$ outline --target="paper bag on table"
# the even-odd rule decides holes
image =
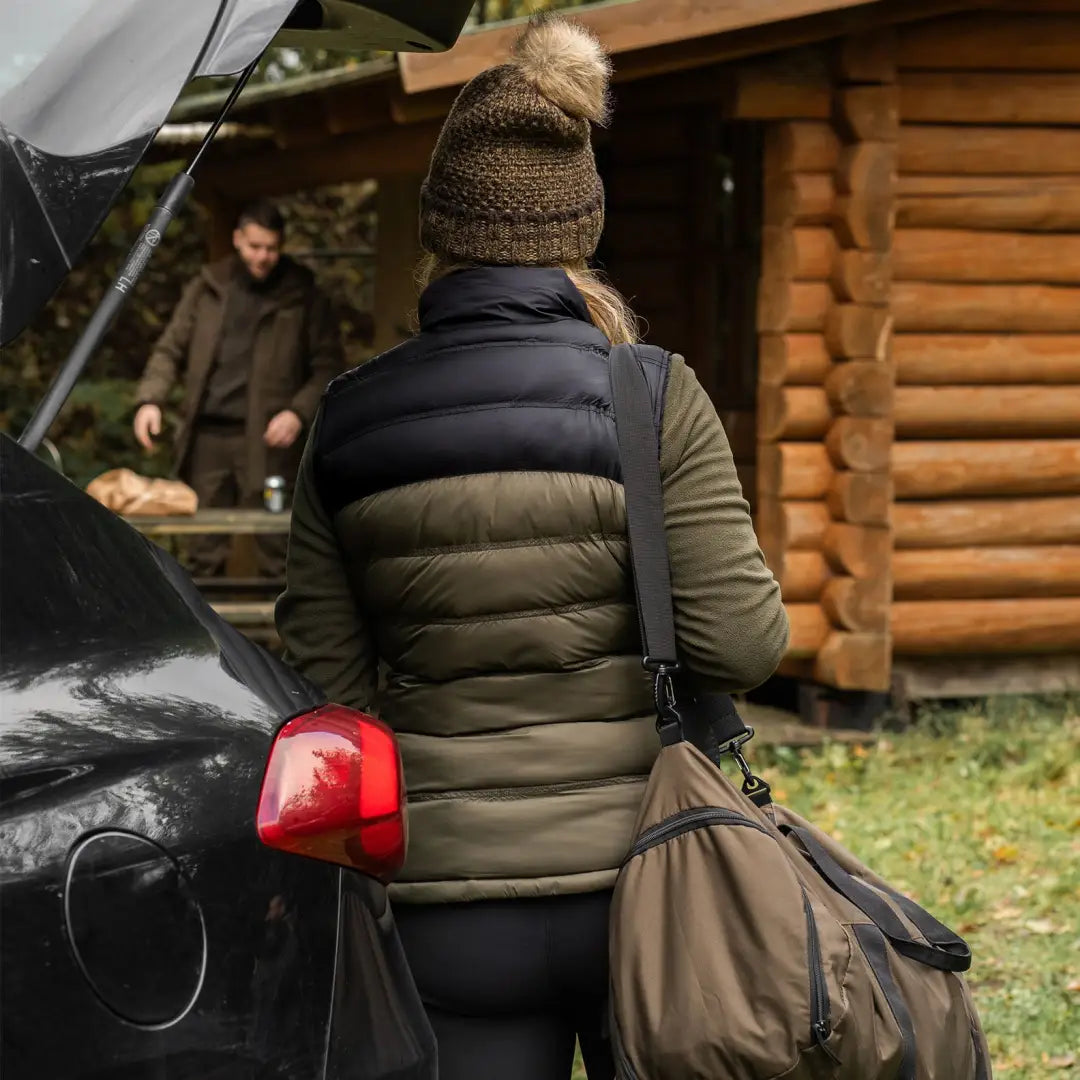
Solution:
[[[198,508],[198,496],[189,486],[179,481],[141,476],[128,468],[110,470],[98,476],[87,486],[87,493],[114,512],[127,516],[191,516]]]

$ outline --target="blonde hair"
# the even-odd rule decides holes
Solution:
[[[636,344],[640,338],[638,319],[624,298],[600,273],[582,261],[560,266],[582,296],[594,325],[601,330],[612,344]],[[416,279],[418,290],[422,292],[430,283],[453,272],[475,267],[480,264],[451,260],[426,252],[417,266]]]

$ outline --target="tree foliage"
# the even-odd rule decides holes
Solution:
[[[168,445],[147,456],[135,443],[130,426],[135,406],[134,387],[153,346],[168,321],[185,282],[198,273],[206,258],[207,215],[198,202],[191,202],[146,269],[134,293],[75,388],[49,435],[60,451],[65,472],[82,485],[106,469],[126,465],[148,475],[164,475],[172,468]],[[14,437],[22,430],[127,254],[176,165],[145,166],[137,171],[103,226],[49,304],[14,342],[5,348],[0,371],[0,430]],[[363,361],[371,335],[372,270],[370,255],[374,242],[373,183],[319,189],[280,200],[287,223],[287,248],[314,270],[331,299],[342,330],[350,365]],[[328,250],[343,253],[329,259],[303,254]],[[175,399],[167,413],[175,423]]]

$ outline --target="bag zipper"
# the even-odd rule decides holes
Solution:
[[[691,831],[715,825],[730,825],[751,827],[771,837],[769,832],[763,825],[737,812],[718,807],[700,807],[678,812],[642,832],[633,845],[624,863],[661,844]]]
[[[408,794],[408,802],[412,804],[437,801],[454,800],[503,801],[540,796],[565,794],[629,784],[644,784],[648,778],[643,776],[629,776],[601,779],[507,788],[496,788],[414,793]]]
[[[807,932],[810,979],[811,1033],[814,1042],[835,1065],[840,1065],[840,1060],[832,1049],[828,1047],[827,1042],[832,1033],[831,1018],[831,1006],[824,971],[817,926],[809,896],[804,888],[802,891]]]

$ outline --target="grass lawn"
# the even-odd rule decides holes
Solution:
[[[970,979],[990,1043],[996,1076],[1017,1080],[1080,1080],[1080,700],[1015,698],[992,701],[964,709],[924,711],[915,730],[885,735],[869,746],[832,744],[812,749],[760,748],[752,757],[774,789],[774,796],[826,829],[893,884],[922,903],[967,939],[975,955]]]

